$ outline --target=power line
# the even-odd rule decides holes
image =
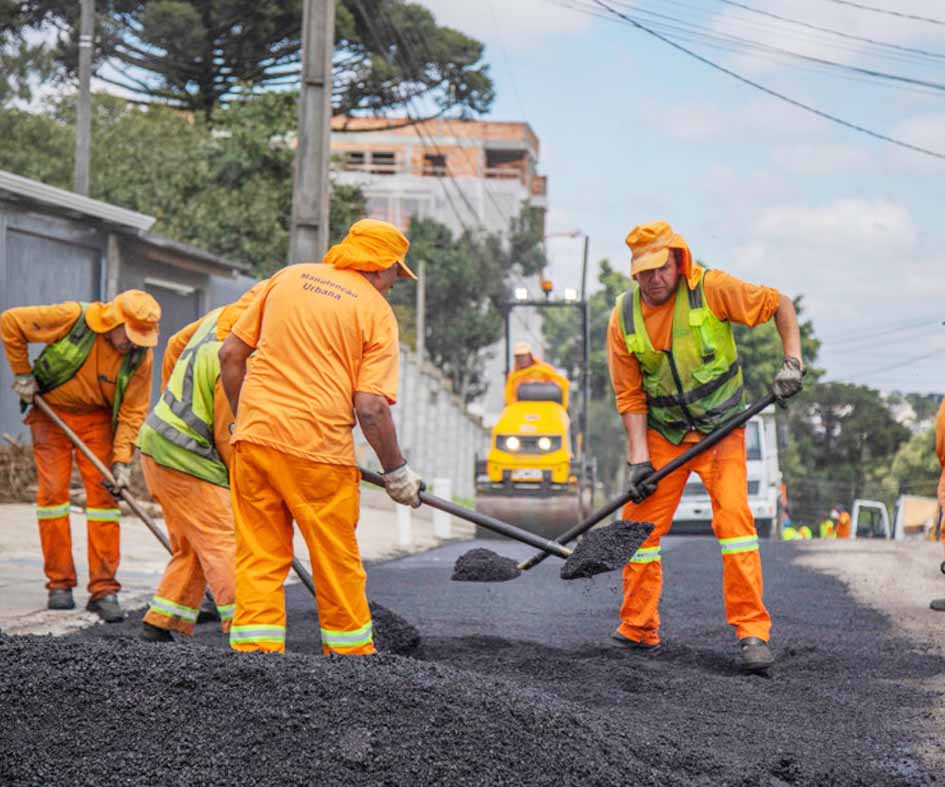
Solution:
[[[855,2],[851,0],[824,0],[824,1],[868,11],[912,20],[925,22],[941,26],[945,26],[945,20],[936,19],[872,6],[867,5]]]
[[[636,20],[616,10],[600,0],[592,0],[612,14],[625,20],[635,27],[712,68],[726,74],[743,83],[753,87],[762,92],[815,115],[840,125],[894,145],[939,159],[945,160],[944,154],[900,140],[848,121],[790,97],[763,85],[719,64],[712,60],[703,56],[642,24]]]
[[[647,21],[651,34],[661,30],[669,39],[676,42],[680,40],[697,41],[717,49],[746,51],[756,57],[761,53],[777,58],[784,57],[813,65],[823,69],[823,73],[835,75],[839,72],[857,76],[879,85],[886,81],[901,85],[920,87],[919,92],[927,94],[945,91],[944,83],[848,64],[798,52],[722,31],[718,31],[674,16],[648,10],[631,2],[615,0],[614,5],[632,9],[638,13],[654,18],[659,21]],[[556,0],[556,4],[590,14],[587,6],[592,0]],[[862,48],[846,46],[847,51],[862,55]],[[620,15],[625,24],[630,18]],[[767,33],[771,28],[764,28]],[[617,13],[615,9],[608,9]]]
[[[718,0],[718,2],[731,6],[740,8],[755,14],[760,15],[810,29],[831,34],[846,39],[866,43],[907,53],[917,54],[935,58],[945,58],[945,53],[936,52],[893,44],[866,37],[857,36],[846,32],[813,24],[805,21],[782,16],[769,11],[758,9],[736,0]]]

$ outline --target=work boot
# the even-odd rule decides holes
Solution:
[[[53,589],[48,592],[48,597],[47,608],[51,610],[71,610],[75,608],[75,603],[71,588],[65,588],[63,589]]]
[[[125,614],[121,608],[116,594],[112,593],[87,602],[86,610],[97,613],[105,622],[109,623],[122,622],[125,618]]]
[[[170,631],[158,627],[143,621],[142,628],[139,633],[139,638],[145,642],[158,643],[174,642],[174,638]]]
[[[748,672],[758,672],[766,670],[774,664],[774,657],[766,641],[756,637],[747,637],[739,640],[739,662],[742,670]]]
[[[634,652],[651,654],[658,652],[661,646],[660,643],[652,644],[634,640],[627,637],[618,631],[616,631],[611,635],[611,639],[620,646],[626,649]]]
[[[205,597],[200,606],[196,623],[216,622],[220,622],[220,616],[218,611],[213,603]]]
[[[945,612],[945,598],[941,598],[937,599],[933,599],[930,603],[930,609],[937,611],[941,611]]]

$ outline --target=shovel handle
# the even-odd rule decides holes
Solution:
[[[776,398],[773,393],[769,393],[743,411],[727,420],[715,430],[681,454],[655,471],[643,481],[644,485],[655,484],[713,446],[733,431],[775,402]],[[566,544],[584,533],[608,517],[631,501],[630,493],[624,493],[594,512],[586,519],[555,538],[556,543]],[[528,570],[543,561],[548,555],[544,552],[539,552],[519,565],[520,570]]]
[[[419,495],[421,503],[446,512],[487,529],[539,549],[545,557],[552,554],[565,559],[571,556],[572,551],[558,542],[552,541],[487,515],[467,509],[437,496],[421,491]],[[363,479],[379,487],[386,487],[382,475],[359,468]]]
[[[79,437],[44,400],[39,394],[33,396],[33,404],[56,424],[88,459],[109,484],[114,485],[115,479],[110,470],[88,447]],[[169,553],[173,553],[172,547],[163,531],[157,524],[144,510],[140,504],[130,493],[127,489],[122,489],[119,494],[135,514],[142,520]]]

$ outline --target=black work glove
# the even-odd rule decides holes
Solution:
[[[800,392],[802,388],[802,379],[806,371],[802,366],[799,358],[787,356],[781,369],[776,375],[772,384],[772,391],[778,400],[784,400]]]
[[[627,463],[628,470],[626,491],[630,498],[635,503],[639,503],[654,493],[656,489],[656,483],[644,483],[645,479],[655,472],[655,469],[650,461],[638,463]]]

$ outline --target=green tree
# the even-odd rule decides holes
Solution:
[[[157,217],[154,232],[254,265],[254,272],[265,277],[284,265],[286,261],[291,202],[293,151],[284,141],[295,122],[291,95],[271,93],[239,102],[223,111],[216,129],[171,108],[156,106],[143,111],[114,96],[94,96],[91,175],[91,196]],[[74,106],[70,98],[42,114],[0,108],[0,133],[18,141],[18,145],[0,146],[0,168],[64,188],[71,188]],[[337,186],[333,188],[330,217],[332,241],[338,240],[364,211],[363,195],[355,187]]]
[[[274,3],[251,0],[98,0],[94,64],[97,77],[132,93],[143,103],[164,103],[212,118],[215,107],[245,92],[299,85],[303,0]],[[378,113],[416,99],[435,116],[452,111],[482,113],[490,109],[494,95],[481,43],[450,28],[438,26],[432,14],[422,6],[400,0],[341,0],[337,1],[332,110],[338,115],[361,111]],[[1,0],[0,29],[54,28],[60,33],[53,53],[61,78],[72,79],[77,68],[79,3],[72,0]]]
[[[425,347],[430,360],[449,378],[455,392],[468,402],[481,395],[492,381],[485,379],[484,372],[490,349],[503,336],[502,304],[509,300],[512,276],[531,276],[543,267],[545,260],[534,237],[540,233],[537,213],[526,206],[514,221],[506,238],[493,235],[481,236],[465,233],[456,239],[447,227],[432,220],[413,220],[408,235],[411,242],[410,260],[424,260],[427,285]],[[415,343],[416,331],[415,288],[399,287],[393,290],[390,299],[400,320],[402,334],[407,343]]]
[[[791,400],[788,418],[788,427],[793,450],[785,469],[788,486],[792,494],[792,510],[796,519],[801,509],[808,524],[837,502],[846,502],[863,495],[865,490],[876,488],[872,482],[878,471],[890,462],[902,444],[910,438],[909,431],[895,420],[879,392],[871,388],[845,383],[818,383]]]
[[[907,494],[926,496],[935,496],[941,472],[941,467],[935,451],[935,428],[931,427],[914,434],[900,446],[890,462],[880,467],[873,475],[874,488],[877,486],[882,489],[882,497],[891,507],[900,495]]]

